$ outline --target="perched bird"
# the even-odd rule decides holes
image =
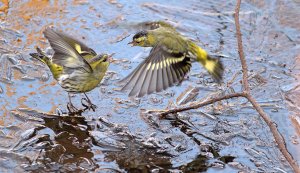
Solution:
[[[136,69],[132,71],[129,75],[120,81],[119,83],[124,85],[122,90],[131,90],[128,96],[136,96],[141,97],[145,95],[164,90],[174,85],[182,82],[185,76],[190,70],[192,61],[200,62],[212,77],[219,83],[222,79],[223,71],[224,71],[222,63],[219,58],[214,58],[208,54],[205,50],[200,47],[191,40],[183,36],[179,33],[170,24],[160,21],[158,22],[146,23],[149,29],[147,30],[141,31],[134,35],[132,42],[128,43],[134,46],[149,47],[153,47],[150,52],[149,56],[144,61],[140,63]]]
[[[92,104],[86,93],[94,89],[100,83],[106,72],[110,63],[111,55],[105,54],[96,54],[96,52],[79,41],[74,39],[66,34],[60,33],[50,28],[44,30],[44,35],[49,42],[51,46],[54,51],[54,55],[51,58],[46,55],[37,47],[37,53],[31,53],[30,55],[34,58],[40,61],[48,66],[54,77],[58,82],[61,87],[68,92],[69,98],[69,102],[68,107],[69,111],[75,111],[77,110],[73,105],[71,101],[70,93],[84,93],[86,98],[83,100],[87,101],[91,109],[95,110],[96,106]]]

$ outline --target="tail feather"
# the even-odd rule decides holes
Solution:
[[[212,58],[211,56],[207,56],[207,59],[204,64],[205,69],[210,73],[215,80],[219,83],[222,81],[223,77],[224,68],[222,63],[220,59],[218,58]]]
[[[209,55],[208,55],[206,51],[195,44],[193,43],[189,45],[193,46],[192,47],[192,49],[195,53],[196,51],[197,56],[196,61],[200,62],[204,67],[212,76],[219,84],[222,81],[224,69],[221,60],[218,58],[213,57]]]

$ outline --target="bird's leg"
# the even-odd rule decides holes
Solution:
[[[64,113],[61,109],[57,108],[56,109],[56,114],[59,116],[64,114]]]
[[[89,105],[85,104],[85,102],[88,102],[86,98],[83,98],[81,99],[81,103],[85,107],[84,110],[86,110],[89,109]],[[84,101],[86,101],[84,102]]]
[[[84,101],[81,101],[82,105],[87,109],[92,109],[94,112],[97,107],[98,106],[94,105],[86,94],[85,92],[84,94],[85,96],[86,97],[81,99],[85,101],[90,105],[86,105],[82,102]]]
[[[87,100],[90,105],[90,107],[94,112],[97,107],[96,105],[92,103],[88,96],[87,96],[85,92],[84,94]]]
[[[78,112],[79,110],[72,104],[71,99],[70,93],[68,93],[69,101],[67,105],[67,108],[69,112],[73,113],[74,112]]]

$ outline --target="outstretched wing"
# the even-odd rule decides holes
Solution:
[[[133,72],[123,79],[120,83],[125,83],[122,89],[123,90],[131,89],[129,96],[133,96],[138,95],[136,96],[141,97],[146,94],[150,94],[154,92],[159,92],[168,88],[172,86],[177,83],[179,83],[183,80],[184,76],[188,73],[191,67],[191,63],[190,59],[185,52],[171,53],[170,49],[169,49],[161,44],[159,44],[151,50],[150,54]]]
[[[156,21],[152,22],[144,22],[140,24],[143,28],[143,30],[154,30],[160,28],[168,29],[171,30],[176,31],[175,27],[174,27],[170,24],[164,21]]]
[[[74,49],[82,56],[85,57],[85,55],[91,55],[91,57],[96,56],[97,54],[94,50],[90,48],[80,41],[75,39],[68,35],[63,33],[60,33],[56,32],[57,34],[63,38],[63,40],[64,40]]]
[[[61,35],[50,28],[46,28],[44,32],[45,37],[47,38],[49,42],[55,53],[54,54],[52,58],[53,63],[69,68],[73,69],[76,68],[82,68],[86,71],[88,72],[92,72],[93,71],[91,67],[88,63],[70,44],[65,40],[63,38]]]

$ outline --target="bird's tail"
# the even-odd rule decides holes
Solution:
[[[31,56],[36,59],[47,65],[52,73],[54,78],[57,79],[63,74],[63,67],[57,64],[52,63],[51,59],[43,52],[38,47],[36,48],[37,52],[38,53],[30,53],[30,57]]]
[[[218,58],[212,58],[212,57],[208,55],[205,64],[203,64],[205,68],[213,77],[218,83],[222,81],[224,68],[223,69],[223,65],[220,59]]]
[[[193,43],[192,42],[191,47],[193,52],[197,55],[196,60],[196,61],[200,62],[203,66],[212,76],[217,82],[221,82],[223,77],[223,73],[224,69],[221,61],[219,58],[215,58],[207,54],[207,53],[205,50]]]
[[[45,54],[41,49],[37,47],[37,49],[36,47],[37,53],[30,53],[30,57],[31,56],[36,59],[42,62],[43,63],[48,65],[49,66],[51,62],[50,63],[50,58],[46,55]]]

